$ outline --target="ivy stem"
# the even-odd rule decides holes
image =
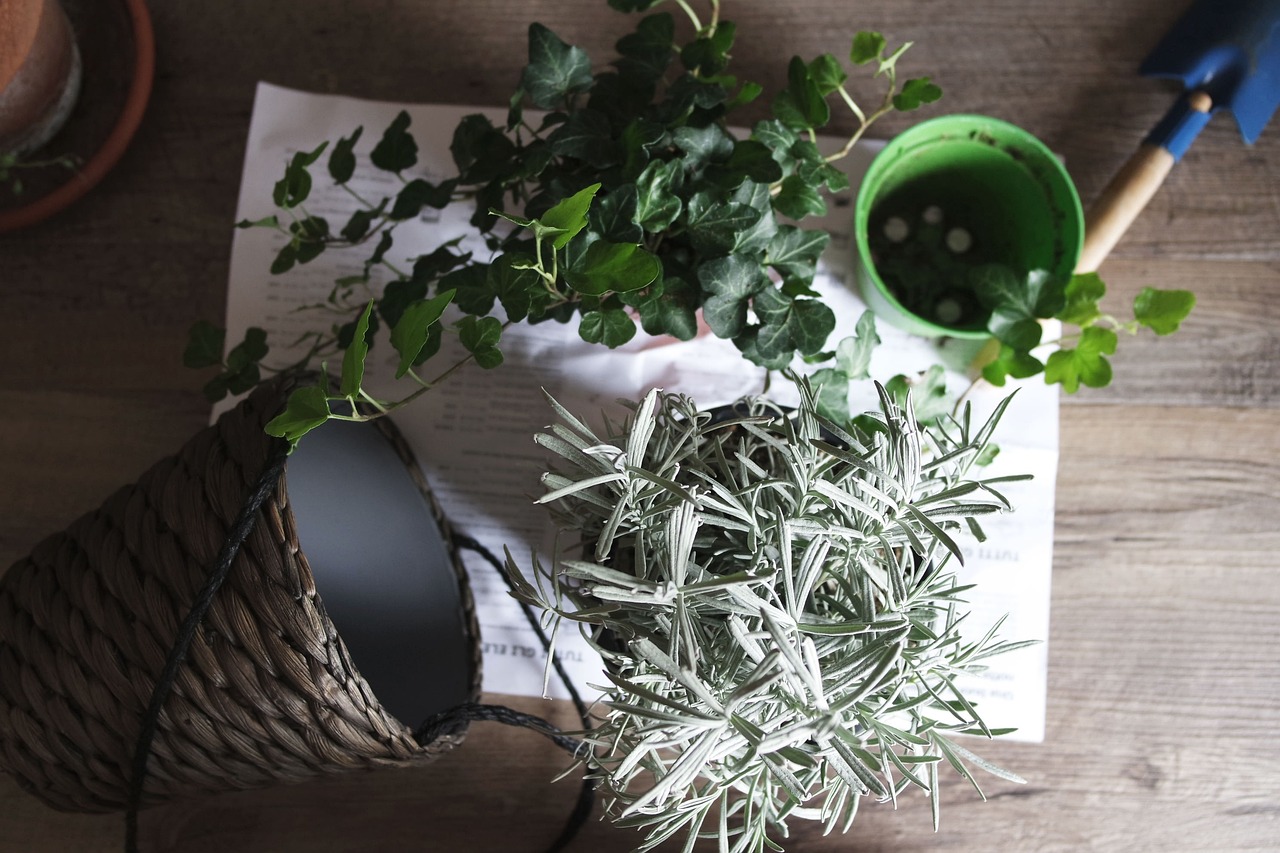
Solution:
[[[372,210],[375,206],[350,187],[349,183],[344,182],[345,183],[339,184],[339,186],[365,207]]]
[[[700,19],[696,13],[688,4],[685,0],[677,0],[675,1],[691,20],[695,28],[698,32],[702,32],[702,24]]]

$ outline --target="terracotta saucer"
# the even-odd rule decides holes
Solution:
[[[71,155],[82,163],[74,171],[58,165],[22,171],[23,190],[19,195],[0,187],[0,233],[38,223],[74,202],[96,185],[119,160],[141,121],[151,91],[155,64],[154,38],[150,16],[143,0],[63,0],[64,7],[76,35],[83,62],[83,83],[79,100],[64,129],[36,155],[41,160]]]

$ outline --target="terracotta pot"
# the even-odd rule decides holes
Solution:
[[[51,139],[65,123],[79,94],[81,79],[81,62],[73,31],[66,14],[58,0],[0,0],[0,153],[26,154],[39,148]]]

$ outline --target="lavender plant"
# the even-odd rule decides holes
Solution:
[[[635,406],[629,418],[598,433],[554,402],[559,421],[537,439],[557,458],[542,498],[561,527],[583,539],[582,556],[535,563],[527,578],[508,554],[508,569],[519,598],[543,608],[553,636],[566,623],[580,627],[605,660],[608,681],[600,722],[584,735],[591,751],[581,759],[608,795],[612,817],[645,833],[639,849],[647,850],[676,835],[718,837],[721,849],[744,853],[774,849],[792,821],[817,820],[828,831],[849,829],[863,800],[893,801],[913,785],[928,793],[938,821],[939,767],[948,765],[977,786],[972,767],[1020,782],[951,739],[954,732],[996,736],[957,685],[957,676],[981,670],[989,658],[1024,645],[996,640],[994,628],[975,643],[961,638],[965,590],[949,569],[964,558],[957,534],[982,536],[981,517],[1011,508],[998,486],[1012,479],[974,476],[1004,406],[976,428],[968,408],[925,427],[880,387],[879,410],[839,424],[823,419],[807,383],[798,379],[802,404],[792,413],[756,397],[714,417],[686,397],[654,390]]]

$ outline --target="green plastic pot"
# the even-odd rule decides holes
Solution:
[[[1079,197],[1067,172],[1053,153],[1033,135],[1005,121],[977,115],[949,115],[923,122],[891,140],[876,157],[860,185],[855,211],[858,288],[865,302],[879,317],[912,333],[932,337],[946,336],[976,340],[988,337],[985,309],[973,308],[968,319],[954,324],[907,309],[895,288],[896,280],[876,266],[890,267],[883,250],[877,254],[876,245],[887,246],[878,236],[890,217],[918,217],[927,207],[939,208],[946,216],[942,231],[959,226],[971,237],[972,262],[1000,263],[1022,273],[1041,268],[1062,276],[1070,276],[1076,267],[1084,237],[1084,217]],[[977,303],[963,281],[944,281],[939,285]]]

